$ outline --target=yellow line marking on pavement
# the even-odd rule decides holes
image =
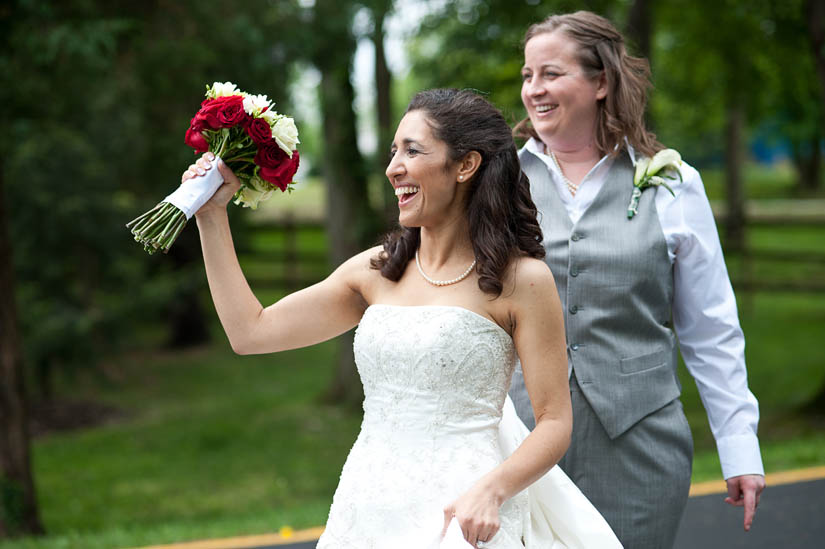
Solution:
[[[242,549],[273,545],[283,545],[317,540],[323,531],[323,526],[297,531],[288,536],[282,536],[278,534],[268,534],[208,540],[196,541],[145,547],[140,549]]]
[[[283,545],[317,540],[324,530],[323,526],[297,531],[287,536],[282,536],[278,534],[269,534],[229,538],[178,543],[145,547],[138,549],[244,549],[275,545]],[[809,468],[771,473],[766,474],[766,483],[768,487],[799,482],[825,479],[825,466],[818,466]],[[717,480],[691,484],[690,497],[714,494],[725,494],[727,490],[725,482]]]
[[[765,479],[768,487],[792,483],[823,479],[825,476],[825,466],[819,466],[802,469],[771,473],[767,473]],[[727,494],[727,489],[725,481],[708,481],[694,484],[691,485],[689,496],[693,497],[714,494]]]

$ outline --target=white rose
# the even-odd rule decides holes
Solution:
[[[278,119],[272,128],[273,137],[281,149],[288,154],[291,159],[292,152],[300,142],[298,138],[298,131],[292,118],[284,116]]]
[[[263,110],[271,106],[271,101],[269,101],[266,95],[247,95],[243,101],[243,105],[245,112],[251,116],[260,116]]]
[[[265,201],[272,195],[273,190],[264,182],[255,177],[250,180],[248,184],[243,185],[239,192],[235,201],[235,205],[240,205],[256,210],[260,202]]]
[[[222,82],[214,82],[212,86],[207,88],[206,98],[213,99],[220,97],[235,95],[245,95],[245,93],[240,91],[235,84],[228,82],[220,83]]]
[[[284,116],[279,114],[274,110],[270,109],[261,114],[260,118],[263,118],[272,128],[278,120]]]

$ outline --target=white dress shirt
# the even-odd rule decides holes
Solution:
[[[674,274],[673,320],[683,359],[698,388],[717,446],[724,478],[747,474],[764,474],[757,435],[758,403],[748,387],[744,353],[744,337],[739,323],[734,293],[729,279],[713,215],[698,171],[683,161],[681,168],[682,182],[675,181],[671,184],[675,197],[663,188],[648,189],[643,192],[655,192],[655,205],[666,242]],[[544,144],[531,138],[524,147],[545,163],[571,220],[575,224],[594,200],[605,181],[613,159],[606,155],[585,175],[574,197],[569,191],[558,168],[551,157],[544,153]],[[634,150],[628,146],[628,153],[635,166]]]

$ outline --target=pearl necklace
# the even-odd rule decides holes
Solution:
[[[417,268],[422,277],[429,283],[436,286],[444,286],[454,284],[463,280],[470,274],[478,262],[475,258],[473,261],[464,273],[457,277],[449,280],[434,280],[425,274],[420,264],[418,250],[415,251],[415,259]]]
[[[549,151],[551,159],[561,175],[563,181],[566,185],[572,196],[576,196],[575,195],[581,183],[575,184],[570,181],[565,175],[562,170],[559,163],[556,158],[552,150]]]

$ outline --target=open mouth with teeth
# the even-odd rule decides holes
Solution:
[[[395,193],[399,200],[399,205],[402,205],[412,200],[419,192],[419,188],[414,186],[400,186],[395,189]]]
[[[546,113],[554,110],[559,106],[557,105],[539,105],[535,106],[535,111],[540,114]]]

